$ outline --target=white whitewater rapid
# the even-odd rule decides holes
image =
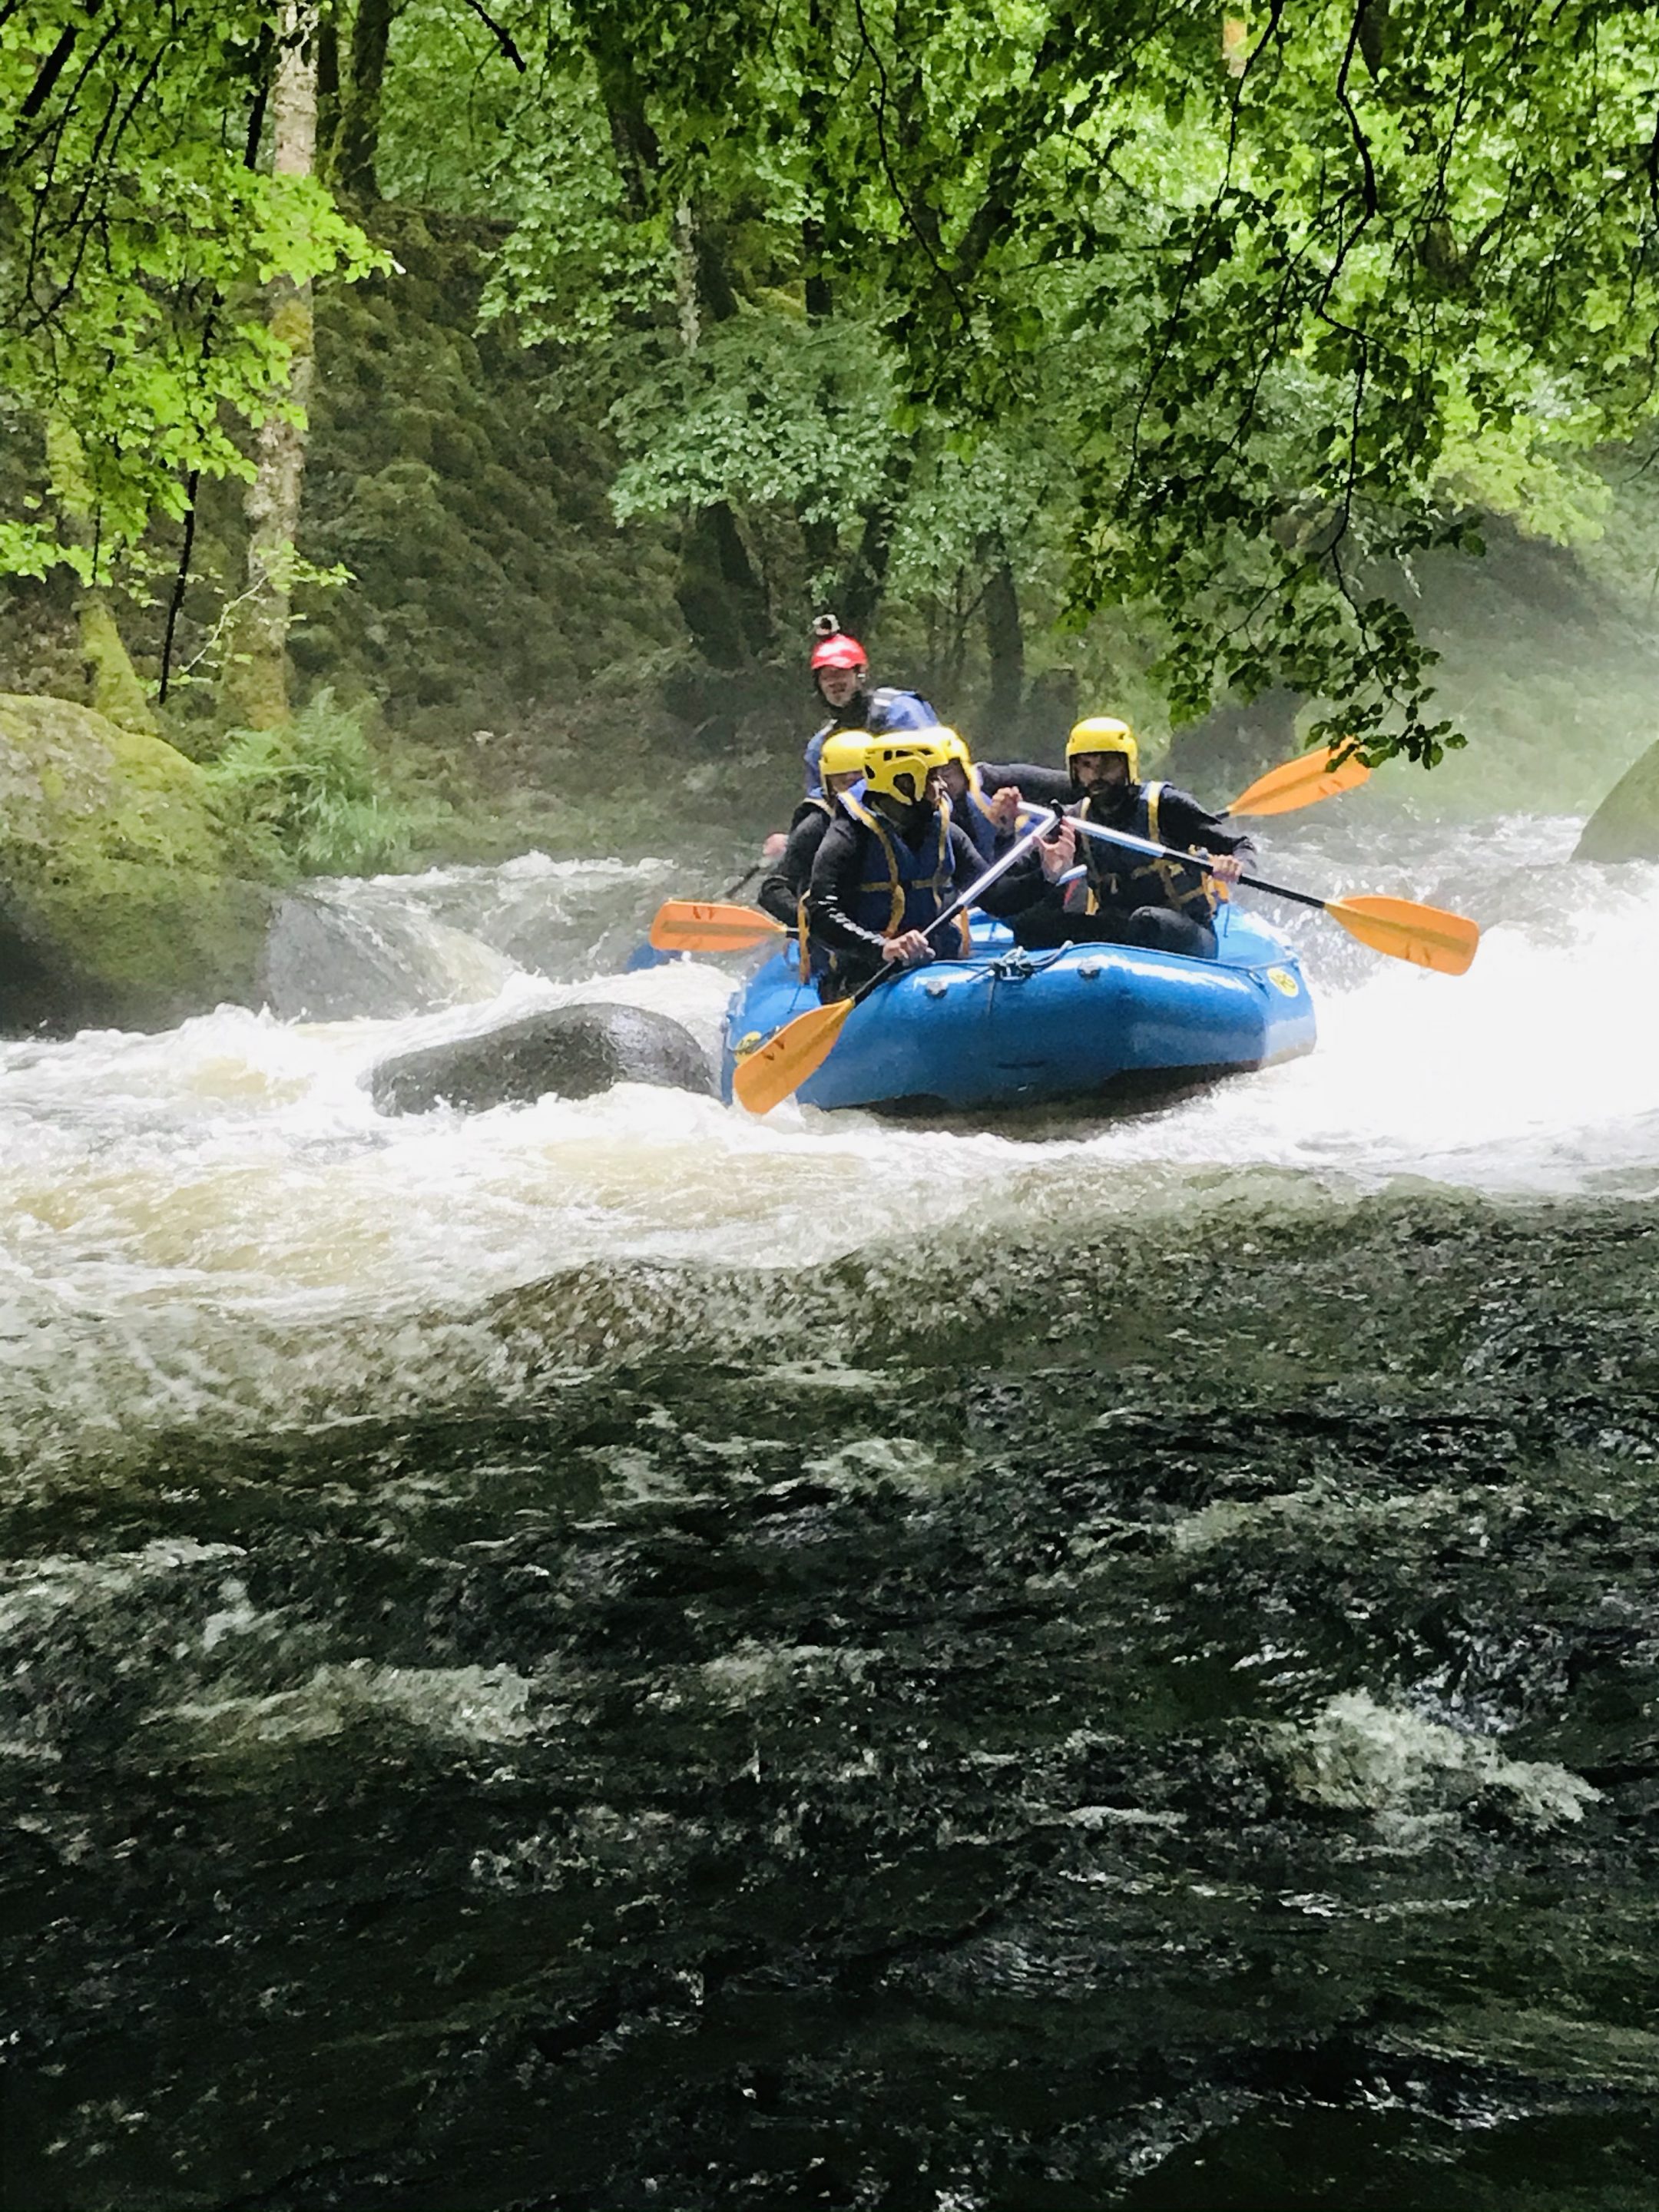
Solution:
[[[591,1101],[397,1120],[376,1113],[362,1080],[382,1057],[575,997],[628,1000],[674,1016],[713,1049],[732,969],[695,962],[625,975],[620,966],[661,896],[689,888],[683,864],[546,861],[324,887],[323,906],[389,941],[422,943],[448,1005],[403,1018],[294,1021],[228,1008],[157,1036],[101,1032],[0,1047],[0,1442],[16,1446],[213,1413],[266,1423],[378,1409],[420,1395],[446,1366],[486,1382],[489,1351],[469,1317],[490,1294],[588,1263],[690,1261],[726,1268],[799,1270],[896,1233],[1045,1218],[1059,1221],[1299,1193],[1332,1204],[1407,1182],[1516,1196],[1659,1194],[1659,1036],[1651,1017],[1659,867],[1572,866],[1575,821],[1521,817],[1450,830],[1352,803],[1284,825],[1267,847],[1271,874],[1320,892],[1389,890],[1460,908],[1486,926],[1474,969],[1454,981],[1370,955],[1321,918],[1282,913],[1309,963],[1322,1033],[1311,1058],[1129,1115],[1052,1115],[1018,1127],[930,1127],[786,1107],[761,1124],[707,1098],[630,1085]]]

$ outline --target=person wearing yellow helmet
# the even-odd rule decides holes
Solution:
[[[857,787],[863,777],[866,749],[872,741],[868,732],[850,730],[833,732],[826,738],[819,758],[823,790],[804,799],[793,812],[783,849],[757,892],[757,904],[792,929],[801,922],[801,907],[813,863],[842,792]]]
[[[878,736],[866,748],[863,785],[842,793],[813,861],[805,901],[809,971],[818,977],[823,997],[837,997],[875,973],[884,960],[919,963],[939,951],[923,934],[946,907],[984,873],[984,866],[965,831],[953,822],[940,777],[952,754],[937,729]],[[1017,865],[985,894],[986,911],[1011,916],[1042,897],[1051,871],[1050,857],[1041,846],[1039,854]],[[965,916],[952,949],[968,950]]]
[[[939,732],[951,755],[939,776],[951,803],[953,820],[965,830],[984,865],[989,866],[1016,836],[1023,806],[1064,804],[1074,796],[1068,773],[1027,763],[1002,765],[975,761],[961,734],[945,726]]]
[[[1067,739],[1066,757],[1078,817],[1101,827],[1201,856],[1207,867],[1189,867],[1078,834],[1067,825],[1059,841],[1071,847],[1084,872],[1081,880],[1020,914],[1012,925],[1019,941],[1031,950],[1084,939],[1133,944],[1198,957],[1215,957],[1216,881],[1234,882],[1255,855],[1253,842],[1173,784],[1139,780],[1138,743],[1131,726],[1116,717],[1097,716],[1077,723]]]

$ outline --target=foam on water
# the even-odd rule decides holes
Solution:
[[[1279,1733],[1293,1788],[1307,1801],[1334,1808],[1383,1814],[1420,1813],[1428,1807],[1456,1805],[1486,1793],[1498,1793],[1515,1814],[1539,1825],[1578,1822],[1600,1794],[1589,1783],[1553,1762],[1518,1760],[1507,1757],[1493,1741],[1439,1724],[1410,1711],[1378,1701],[1364,1691],[1343,1693],[1329,1700],[1306,1729],[1285,1729]]]
[[[150,1717],[152,1721],[189,1734],[202,1756],[225,1757],[337,1736],[366,1720],[389,1717],[418,1734],[478,1743],[507,1742],[529,1733],[532,1683],[505,1666],[419,1669],[358,1662],[319,1666],[301,1686],[262,1696],[232,1696],[183,1702]]]
[[[1659,1191],[1659,1038],[1647,1018],[1645,975],[1659,921],[1659,868],[1573,868],[1571,823],[1520,820],[1440,834],[1374,817],[1354,832],[1320,824],[1273,855],[1276,873],[1326,889],[1356,881],[1461,905],[1489,924],[1474,971],[1455,981],[1368,954],[1322,920],[1289,915],[1313,970],[1322,1037],[1314,1056],[1137,1115],[1049,1115],[1040,1133],[995,1124],[937,1128],[786,1106],[758,1124],[708,1098],[633,1085],[586,1101],[400,1119],[375,1113],[363,1079],[381,1058],[571,1000],[620,999],[672,1015],[714,1050],[732,974],[699,962],[561,981],[513,966],[489,1000],[404,1019],[292,1024],[228,1008],[158,1036],[90,1031],[69,1042],[0,1045],[0,1338],[10,1373],[0,1427],[76,1405],[83,1422],[283,1396],[281,1339],[314,1371],[340,1322],[373,1319],[382,1340],[362,1377],[380,1390],[404,1358],[432,1364],[434,1316],[468,1316],[494,1291],[588,1263],[692,1261],[714,1267],[800,1271],[896,1234],[1212,1206],[1229,1191],[1314,1190],[1325,1202],[1413,1178],[1493,1194]],[[474,920],[540,897],[538,927],[558,928],[568,973],[616,932],[618,897],[642,931],[669,864],[557,863],[531,854],[508,866],[331,887],[331,897],[376,899],[453,931],[459,902]],[[461,1348],[463,1365],[489,1358],[482,1342]]]

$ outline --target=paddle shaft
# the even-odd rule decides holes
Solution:
[[[929,939],[977,902],[983,891],[1005,874],[1063,817],[1061,810],[1057,805],[1032,828],[1015,841],[1006,852],[938,915],[921,933]],[[907,972],[906,963],[885,960],[882,968],[850,994],[850,1005],[856,1006],[894,975]]]
[[[1214,873],[1195,854],[1182,852],[1127,833],[1114,831],[1076,816],[1067,816],[1075,829],[1097,840],[1128,848],[1211,874]],[[1321,911],[1326,910],[1329,902],[1324,899],[1272,883],[1254,875],[1243,873],[1236,879],[1243,884]]]

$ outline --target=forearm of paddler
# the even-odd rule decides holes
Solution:
[[[975,904],[994,918],[1006,919],[1024,911],[1042,898],[1048,886],[1039,857],[1034,849],[1022,857],[1008,872],[988,888]],[[971,887],[971,875],[968,883],[957,884],[959,892]]]
[[[763,879],[756,901],[763,911],[792,929],[797,924],[800,898],[809,882],[816,856],[822,845],[827,827],[826,817],[814,809],[793,825],[777,867]]]
[[[1164,842],[1177,848],[1206,851],[1213,854],[1236,857],[1246,868],[1255,865],[1258,852],[1250,833],[1190,803],[1177,808],[1167,803],[1163,827]]]
[[[1207,850],[1217,862],[1216,879],[1224,884],[1236,883],[1241,873],[1255,868],[1257,850],[1252,839],[1244,833],[1228,833],[1221,824],[1194,841],[1200,849]]]
[[[763,877],[756,896],[756,902],[761,910],[789,927],[793,927],[798,919],[799,894],[786,874],[781,870]]]

